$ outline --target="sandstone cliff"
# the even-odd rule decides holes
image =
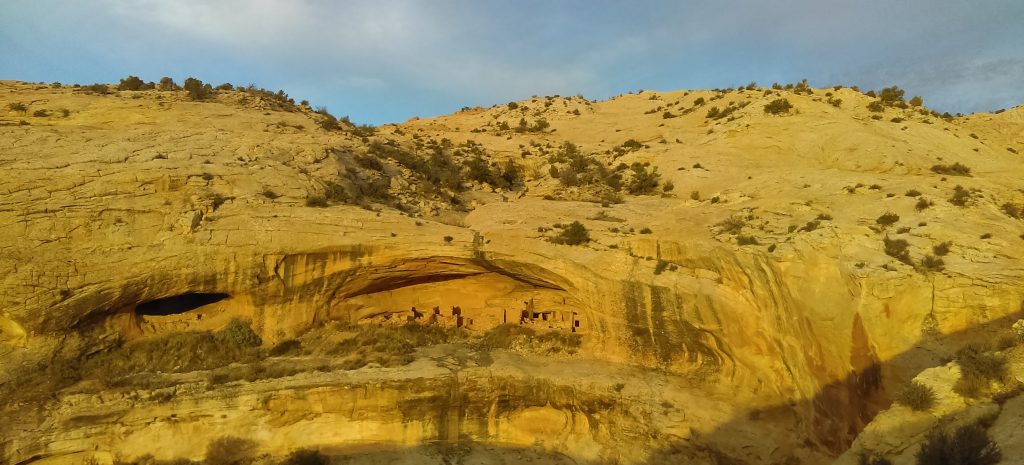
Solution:
[[[298,105],[272,105],[253,92],[225,91],[208,101],[190,101],[183,92],[125,91],[96,96],[79,90],[5,81],[0,88],[0,316],[0,382],[6,397],[0,454],[9,463],[102,461],[142,456],[200,459],[208,441],[226,435],[245,437],[275,457],[300,447],[361,451],[370,445],[482,444],[563,454],[582,462],[654,463],[664,460],[826,463],[845,451],[900,387],[968,342],[989,339],[1015,321],[1023,300],[1021,154],[1024,150],[1024,109],[948,119],[915,107],[868,110],[871,98],[851,89],[642,92],[595,103],[579,97],[546,97],[368,130],[354,126],[322,127],[324,115]],[[504,323],[525,324],[547,332],[578,334],[580,346],[572,355],[445,345],[418,349],[411,364],[349,369],[298,357],[289,375],[211,384],[208,367],[154,375],[159,386],[115,386],[75,377],[52,386],[35,382],[54,367],[69,370],[107,353],[177,333],[219,330],[235,318],[248,321],[267,349],[335,321],[357,327],[413,318],[413,310],[461,327],[473,340]],[[549,241],[574,220],[586,225],[591,241],[575,246]],[[795,107],[782,115],[765,114],[765,104],[784,97]],[[656,169],[660,176],[649,189],[635,181]],[[948,242],[949,252],[939,257],[932,247]]]

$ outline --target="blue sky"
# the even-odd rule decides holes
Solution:
[[[227,82],[282,90],[359,122],[375,124],[449,113],[464,106],[487,105],[539,95],[582,95],[601,99],[633,90],[731,87],[754,81],[763,84],[807,79],[815,86],[842,84],[873,88],[896,84],[940,111],[960,112],[989,111],[1024,103],[1024,0],[742,0],[688,1],[511,0],[505,1],[405,0],[387,1],[267,0],[0,0],[0,79],[72,83],[114,82],[130,73],[152,81],[169,74],[179,82],[190,75],[215,84]]]

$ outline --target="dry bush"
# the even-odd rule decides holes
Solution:
[[[931,409],[934,405],[936,398],[934,390],[930,387],[918,382],[913,381],[896,395],[895,401],[910,408],[915,411],[926,411]]]
[[[257,445],[254,441],[231,436],[223,436],[213,440],[208,444],[205,457],[205,465],[246,465],[252,462],[257,450]]]

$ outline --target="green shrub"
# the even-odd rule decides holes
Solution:
[[[160,79],[160,83],[156,85],[157,90],[167,91],[172,90],[177,90],[182,89],[174,81],[170,76],[165,76]]]
[[[957,162],[951,165],[933,165],[930,169],[937,174],[971,177],[971,169]]]
[[[916,381],[912,381],[909,385],[897,393],[895,400],[896,402],[908,407],[915,411],[926,411],[931,409],[934,405],[936,398],[934,390],[930,387]]]
[[[917,465],[994,465],[1001,461],[1002,455],[1000,448],[989,436],[986,430],[978,424],[960,427],[951,435],[938,430],[931,431],[915,456]]]
[[[205,84],[200,80],[189,76],[184,82],[183,89],[188,92],[189,98],[192,100],[204,100],[213,97],[214,93],[212,86],[209,84]]]
[[[254,441],[230,436],[223,436],[213,440],[208,444],[205,459],[205,465],[247,465],[252,462],[257,450],[257,445]]]
[[[118,86],[118,90],[123,91],[137,91],[142,90],[145,85],[145,83],[139,78],[137,76],[129,75],[129,76],[121,80]]]
[[[626,188],[630,194],[637,195],[644,195],[653,193],[659,184],[660,175],[657,171],[657,167],[655,167],[649,172],[644,164],[634,163],[631,165],[632,177]]]
[[[552,241],[556,243],[568,245],[579,245],[584,244],[590,241],[589,231],[578,221],[574,221],[563,229],[559,235],[555,237]]]
[[[1006,357],[1000,354],[990,352],[987,346],[980,344],[969,344],[956,353],[955,359],[960,366],[962,374],[975,374],[989,380],[1002,381],[1006,379],[1009,373],[1008,364]]]
[[[777,115],[787,113],[789,113],[793,106],[788,100],[784,98],[775,99],[764,106],[764,111],[766,114]]]
[[[890,86],[892,87],[883,88],[880,92],[878,96],[882,103],[888,106],[892,106],[896,105],[900,102],[903,102],[904,92],[905,91],[896,86]]]
[[[214,334],[219,342],[232,345],[239,347],[257,347],[262,345],[262,340],[252,329],[249,323],[236,318],[231,320],[226,327]]]

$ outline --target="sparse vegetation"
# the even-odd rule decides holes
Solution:
[[[1001,461],[1002,455],[1000,448],[989,436],[986,430],[978,424],[974,424],[961,427],[951,434],[946,433],[940,430],[932,430],[915,456],[917,465],[994,465]]]
[[[203,100],[208,99],[214,96],[214,90],[210,84],[205,84],[200,80],[189,76],[184,82],[183,89],[188,92],[189,98],[192,100]]]
[[[934,405],[936,398],[934,390],[928,386],[913,380],[910,384],[896,394],[895,401],[916,411],[929,411]]]
[[[937,256],[944,256],[948,254],[951,250],[952,242],[946,241],[933,246],[933,253]]]
[[[552,238],[552,242],[567,245],[579,245],[584,244],[590,241],[590,237],[589,232],[581,222],[575,221],[565,227],[558,236]]]
[[[29,107],[23,103],[17,102],[12,102],[7,105],[8,110],[15,112],[22,113],[26,113]]]
[[[876,223],[882,226],[889,226],[898,222],[900,218],[898,214],[891,212],[887,212],[876,219]]]
[[[971,177],[971,168],[957,162],[951,165],[933,165],[931,168],[932,171],[938,174],[954,176],[958,176]]]
[[[939,272],[944,270],[944,262],[942,258],[936,257],[932,255],[925,255],[922,259],[921,264],[921,268],[926,271],[933,272]]]
[[[793,106],[788,100],[784,98],[775,99],[764,106],[764,113],[773,115],[788,114],[793,107]]]
[[[956,392],[966,397],[978,397],[986,392],[993,381],[1005,381],[1009,373],[1007,359],[1002,354],[991,352],[989,346],[977,343],[966,345],[957,352],[955,358],[961,370],[961,377],[953,388]]]
[[[205,459],[205,465],[245,465],[251,462],[257,451],[257,444],[253,441],[231,436],[222,436],[211,441],[207,447]]]
[[[959,185],[955,186],[953,195],[950,197],[949,202],[954,205],[961,207],[964,207],[971,203],[973,199],[972,191],[969,190]]]
[[[144,81],[137,76],[129,75],[128,77],[121,79],[118,86],[118,90],[123,91],[136,91],[143,90],[146,85]]]
[[[884,246],[884,250],[886,254],[906,264],[910,264],[909,249],[909,243],[903,239],[891,239],[887,236],[883,240]]]

